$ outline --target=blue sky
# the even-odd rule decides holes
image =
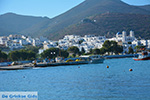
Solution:
[[[80,3],[84,1],[85,0],[0,0],[0,14],[5,14],[3,13],[11,12],[23,15],[40,16],[46,16],[50,18],[52,18],[72,8]],[[150,4],[150,0],[121,0],[131,5],[143,5]]]

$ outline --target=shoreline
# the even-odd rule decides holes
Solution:
[[[55,66],[61,66],[61,63],[57,63],[47,64],[40,64],[37,66],[35,66],[35,65],[31,63],[27,63],[27,64],[18,65],[6,66],[7,65],[3,66],[0,66],[0,71],[13,70],[18,70],[31,69],[37,67],[48,67],[49,64],[50,67]],[[124,55],[112,55],[102,56],[103,58],[108,59],[114,59],[125,58],[129,58],[136,57],[139,55],[137,54],[126,54]],[[62,65],[76,65],[83,64],[79,62],[75,62],[78,64],[72,63],[67,63],[69,64],[65,63],[62,63]],[[6,63],[8,62],[3,62]]]
[[[101,56],[104,57],[106,59],[110,59],[123,58],[127,58],[138,57],[138,54],[127,54],[123,55],[113,55]]]

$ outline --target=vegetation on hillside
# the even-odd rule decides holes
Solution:
[[[5,35],[14,34],[20,34],[25,33],[23,34],[29,35],[27,34],[32,32],[24,32],[29,28],[30,28],[35,25],[40,24],[44,25],[41,23],[44,22],[49,22],[50,20],[49,18],[43,17],[45,18],[41,17],[37,17],[29,16],[20,15],[12,13],[5,13],[7,14],[0,15],[0,35],[4,35],[5,33]],[[39,27],[38,27],[34,30],[38,30]]]
[[[139,33],[141,35],[140,36],[149,38],[150,37],[149,32],[149,26],[148,22],[150,17],[145,15],[150,15],[149,6],[145,6],[141,7],[129,5],[120,0],[85,0],[85,1],[77,6],[66,12],[58,16],[51,19],[47,18],[27,16],[15,15],[17,14],[10,13],[2,15],[0,15],[0,35],[17,34],[22,33],[26,35],[37,36],[45,36],[51,39],[55,40],[61,38],[66,34],[94,34],[112,36],[118,31],[123,30],[127,30],[125,31],[131,30],[131,29],[136,31],[138,37]],[[104,16],[103,15],[104,13],[108,13],[109,15]],[[95,19],[98,18],[95,23],[94,21],[93,23],[93,18]],[[119,13],[114,16],[111,13]],[[77,24],[82,20],[84,23]],[[92,18],[88,16],[92,16],[94,17]],[[73,31],[69,30],[73,29]]]
[[[18,51],[13,51],[8,54],[10,60],[13,61],[17,61],[30,60],[34,60],[36,57],[36,53],[32,51],[22,50],[16,50]]]
[[[67,51],[59,49],[60,48],[51,48],[46,50],[41,54],[42,59],[43,58],[52,58],[50,59],[60,56],[58,57],[62,57],[66,58],[70,55],[69,54]]]
[[[8,60],[7,59],[8,55],[0,50],[0,62]]]
[[[150,15],[145,15],[133,14],[129,14],[111,13],[105,13],[107,14],[102,14],[94,16],[89,17],[87,21],[87,19],[77,24],[72,25],[69,27],[60,32],[60,36],[63,36],[65,34],[70,34],[83,35],[90,34],[101,35],[105,35],[107,37],[114,37],[117,32],[125,30],[125,31],[130,32],[128,31],[133,30],[135,31],[135,35],[138,39],[139,36],[146,39],[150,39],[150,20]]]

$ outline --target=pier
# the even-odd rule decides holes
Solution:
[[[33,64],[29,63],[31,64],[18,65],[6,66],[4,66],[0,67],[0,70],[17,70],[30,69],[34,67]]]
[[[48,67],[59,66],[72,65],[76,65],[87,64],[90,62],[86,61],[74,61],[70,62],[62,62],[48,63],[39,63],[35,64],[29,63],[30,64],[19,65],[5,66],[0,67],[0,70],[20,70],[27,69],[31,69],[35,67]]]

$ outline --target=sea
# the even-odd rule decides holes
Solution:
[[[34,91],[38,93],[38,100],[150,100],[150,60],[144,61],[135,61],[131,58],[122,58],[120,59],[107,59],[103,62],[105,63],[97,64],[74,65],[68,66],[47,67],[43,68],[37,68],[25,70],[0,71],[0,92],[6,92],[4,91],[11,92],[15,91],[20,92],[27,92]],[[128,70],[132,69],[132,71]]]

